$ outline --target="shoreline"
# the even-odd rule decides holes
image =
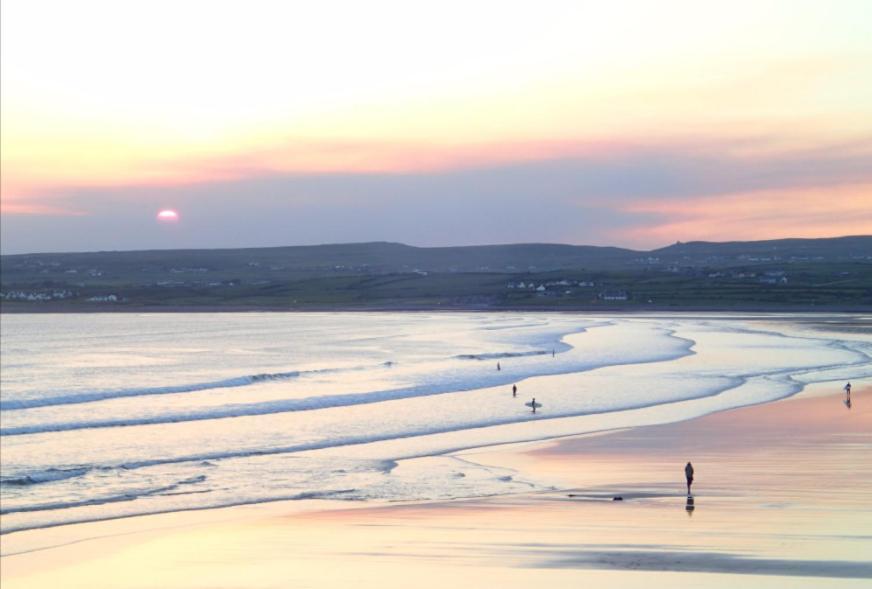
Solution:
[[[415,438],[426,439],[427,435],[442,436],[437,448],[430,448],[426,454],[422,448],[403,448],[409,444],[401,438],[387,437],[383,439],[364,436],[358,439],[341,440],[340,446],[355,446],[361,444],[382,445],[375,451],[387,459],[410,460],[414,458],[452,455],[505,443],[540,443],[575,435],[583,432],[599,434],[624,428],[681,421],[742,406],[772,401],[777,397],[757,394],[742,394],[742,387],[748,382],[738,383],[745,379],[738,379],[738,382],[711,385],[711,389],[696,383],[690,396],[673,391],[674,399],[652,405],[634,404],[630,401],[623,401],[623,405],[614,406],[615,400],[609,400],[607,410],[587,407],[581,413],[545,414],[529,424],[525,418],[505,422],[493,421],[470,428],[424,430],[417,428]],[[220,509],[225,507],[298,500],[310,494],[303,492],[300,497],[289,493],[282,493],[286,487],[270,493],[238,493],[192,497],[192,501],[178,502],[176,508],[166,508],[172,502],[148,504],[130,498],[132,508],[100,511],[92,510],[51,511],[33,516],[6,515],[4,523],[14,524],[3,530],[3,535],[18,533],[33,529],[45,529],[72,524],[78,524],[137,516],[200,510]],[[643,391],[650,385],[644,374],[630,386],[626,386],[632,376],[620,363],[592,370],[588,369],[528,376],[521,381],[539,394],[557,393],[562,394],[573,391],[584,383],[574,382],[571,377],[611,371],[613,376],[622,381],[628,390]],[[635,367],[656,366],[664,359],[693,361],[694,353],[692,349],[698,343],[690,337],[679,337],[670,329],[665,331],[670,337],[682,341],[685,346],[676,357],[637,359],[630,364]],[[840,324],[863,324],[851,316],[826,316],[826,319],[805,319],[805,326]],[[297,453],[304,454],[326,450],[328,456],[331,451],[328,443],[324,447],[316,445],[276,449],[275,453]],[[785,382],[786,388],[774,389],[779,397],[791,397],[799,393],[801,385],[794,381],[791,386]],[[348,498],[371,499],[385,496],[378,493],[355,493],[356,489],[348,489]],[[235,446],[231,444],[227,450],[228,454],[195,456],[189,459],[234,458]],[[592,391],[607,391],[608,384],[595,381],[585,385]],[[79,429],[91,429],[116,425],[111,422],[90,424],[85,420]],[[490,434],[498,428],[490,429],[491,424],[507,430],[514,429],[508,437]],[[497,396],[505,383],[475,389],[487,393],[489,389]],[[457,486],[449,483],[444,494],[459,497],[464,495],[457,492]],[[800,326],[804,319],[786,315],[781,318]],[[9,435],[24,433],[39,433],[38,428],[26,432],[7,427]],[[420,496],[420,493],[399,493],[397,498],[407,499]],[[466,496],[482,493],[482,488],[463,490]],[[311,491],[317,487],[310,485],[299,487],[294,490]],[[548,421],[548,428],[541,429],[535,424]],[[288,413],[295,409],[281,408],[275,413]],[[154,422],[154,426],[175,422],[171,419],[162,422]],[[816,364],[817,368],[824,370],[832,365]],[[204,420],[216,417],[210,414],[197,417]],[[66,431],[59,428],[41,430],[45,432]],[[855,350],[866,361],[869,355]],[[563,343],[568,334],[564,333],[558,340]],[[774,316],[763,316],[761,320],[768,321]],[[846,359],[841,357],[838,365],[842,366]],[[505,492],[506,486],[502,487],[495,492]],[[130,423],[119,421],[117,425],[127,425]],[[127,463],[118,462],[122,467],[127,468]],[[858,363],[854,359],[845,366]],[[80,506],[74,502],[69,507]],[[50,485],[44,488],[54,491]],[[596,345],[604,344],[600,339]],[[242,415],[252,417],[259,414]],[[658,345],[648,348],[659,349]],[[29,508],[17,511],[31,511]],[[62,509],[68,505],[60,504]]]
[[[850,411],[838,400],[844,394],[823,394],[835,385],[814,385],[786,399],[723,411],[668,424],[642,426],[550,440],[471,449],[455,453],[463,459],[508,468],[540,478],[554,478],[561,486],[555,493],[385,504],[326,501],[287,501],[133,517],[3,535],[3,544],[25,546],[2,557],[4,586],[38,586],[75,569],[87,569],[103,559],[124,559],[156,547],[163,560],[175,558],[168,546],[177,546],[180,538],[215,536],[238,546],[234,538],[241,533],[266,554],[275,556],[275,535],[313,534],[319,538],[317,559],[338,564],[344,562],[349,542],[382,542],[391,547],[397,539],[388,531],[398,526],[411,538],[439,537],[446,520],[457,526],[480,528],[466,545],[487,563],[475,565],[518,573],[517,565],[499,565],[499,551],[487,537],[503,525],[494,517],[506,518],[515,534],[547,539],[558,564],[529,563],[520,568],[549,576],[560,587],[566,572],[572,580],[599,578],[604,569],[621,584],[631,582],[634,569],[668,571],[680,581],[705,575],[760,574],[771,580],[821,578],[842,582],[872,577],[872,571],[837,555],[824,563],[808,554],[791,565],[794,555],[766,555],[774,549],[769,544],[745,546],[752,558],[739,555],[719,560],[700,546],[687,551],[647,548],[637,555],[629,546],[641,543],[622,539],[609,530],[657,524],[665,509],[679,511],[687,522],[709,512],[722,514],[711,524],[731,529],[730,517],[754,517],[746,523],[753,527],[760,518],[776,526],[799,525],[781,512],[791,509],[824,511],[842,526],[852,525],[858,540],[819,539],[821,549],[834,543],[858,553],[872,547],[872,538],[855,529],[872,522],[872,513],[863,500],[872,490],[872,472],[841,472],[852,481],[851,490],[822,492],[818,481],[800,476],[766,457],[767,451],[795,465],[807,460],[809,472],[826,467],[831,476],[834,462],[850,467],[852,456],[861,461],[872,444],[872,386],[856,386]],[[697,513],[685,512],[682,481],[661,480],[660,466],[685,450],[695,437],[706,442],[693,446],[699,455],[709,456],[697,464]],[[575,531],[609,536],[608,548],[564,558],[565,543],[556,541],[566,523],[567,510],[584,512],[579,522],[594,520],[598,525]],[[423,571],[442,550],[428,543],[424,555],[410,556],[402,549],[384,550],[371,558]],[[247,559],[210,557],[197,551],[219,569],[250,570]],[[167,586],[200,587],[196,579],[174,578]],[[366,558],[352,556],[353,567],[365,572],[370,566]],[[449,562],[466,560],[457,550],[448,550]],[[737,463],[741,463],[742,485],[732,482]],[[810,535],[822,524],[801,520]],[[524,574],[504,580],[511,588],[518,579],[531,579]],[[356,537],[362,525],[376,536]],[[792,480],[790,493],[780,486],[781,480]],[[610,500],[617,493],[625,497],[619,506]],[[563,496],[574,490],[581,497],[576,501]],[[742,486],[752,486],[757,492],[749,496]],[[378,585],[375,578],[365,577],[369,587]],[[769,446],[756,447],[753,442],[765,439]],[[844,451],[845,440],[854,445],[852,452]],[[300,580],[318,583],[318,574]],[[47,535],[61,546],[48,547]],[[288,564],[272,563],[286,573]],[[107,586],[126,585],[118,578]],[[593,465],[593,469],[578,469],[579,464]],[[851,428],[845,430],[842,420],[850,420]],[[716,475],[708,461],[720,466]],[[617,510],[633,512],[630,519]],[[680,564],[669,564],[679,554]],[[819,550],[812,544],[803,550]]]
[[[172,305],[89,306],[51,305],[19,303],[0,305],[0,315],[39,314],[59,314],[148,313],[162,314],[179,313],[337,313],[398,313],[439,312],[451,313],[464,312],[475,313],[479,312],[572,313],[581,312],[630,314],[641,313],[764,313],[827,314],[862,314],[872,312],[872,305],[844,305],[822,306],[808,305],[786,306],[782,305],[694,306],[681,305],[675,306],[640,305],[631,307],[616,305],[573,305],[549,307],[537,306],[416,305],[318,306],[296,307],[245,305],[200,305],[194,306]]]

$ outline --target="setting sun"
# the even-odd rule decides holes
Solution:
[[[158,221],[165,222],[177,222],[179,219],[179,215],[175,210],[169,209],[162,209],[157,215]]]

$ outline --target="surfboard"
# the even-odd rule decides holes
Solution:
[[[530,402],[525,403],[525,406],[532,408],[538,408],[542,407],[542,404],[538,402],[532,402],[532,401]]]

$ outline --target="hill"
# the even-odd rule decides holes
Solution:
[[[525,244],[424,248],[385,242],[268,248],[27,254],[0,256],[0,299],[3,311],[58,310],[190,309],[441,308],[672,308],[676,307],[737,308],[865,308],[872,305],[872,235],[822,239],[791,239],[749,242],[687,242],[649,251],[605,247],[552,244]]]

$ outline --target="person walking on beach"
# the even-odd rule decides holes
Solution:
[[[516,397],[517,395],[517,386],[515,385],[513,385],[512,389],[513,397]]]
[[[497,370],[500,371],[501,369],[500,363],[498,361],[497,363]]]
[[[849,382],[845,385],[844,390],[845,390],[848,397],[850,397],[851,389],[851,383]]]
[[[685,467],[685,472],[687,484],[687,492],[688,496],[691,496],[691,486],[693,482],[694,469],[691,463],[692,462],[688,462]]]

